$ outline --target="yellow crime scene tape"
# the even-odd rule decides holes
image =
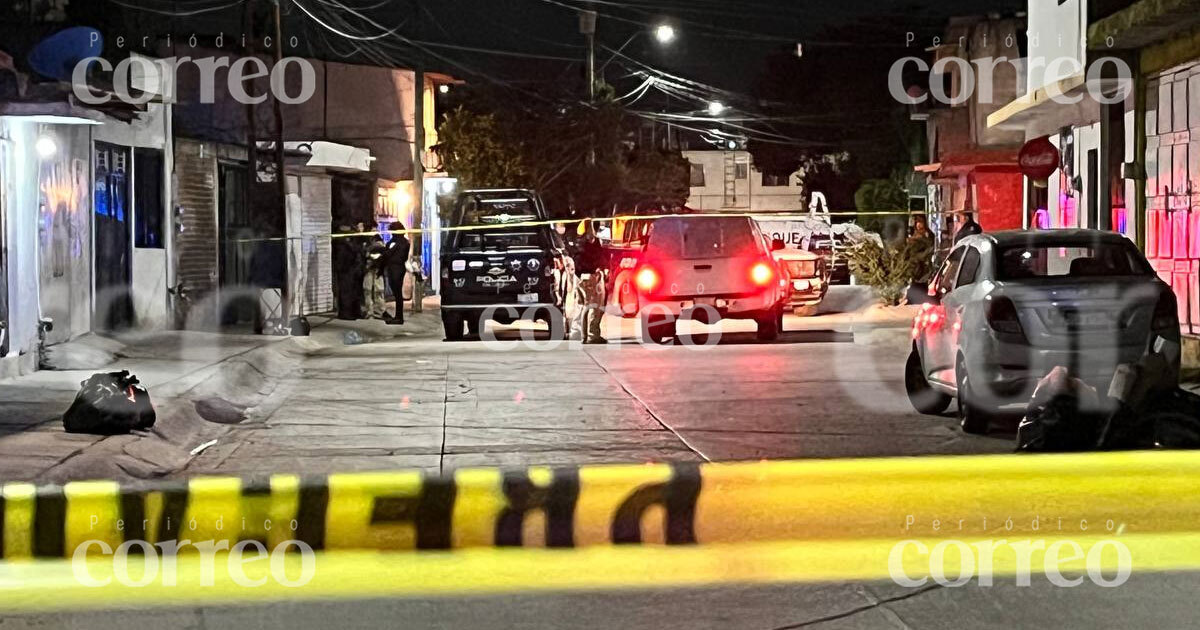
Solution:
[[[280,473],[263,479],[209,478],[146,485],[79,481],[62,486],[4,485],[0,609],[19,610],[68,606],[161,605],[183,602],[243,601],[274,597],[326,597],[519,591],[533,589],[619,588],[740,582],[886,579],[894,563],[914,575],[929,571],[929,549],[952,540],[963,556],[945,555],[949,565],[984,562],[972,541],[1018,540],[1069,541],[1085,549],[1115,539],[1128,548],[1134,570],[1200,569],[1200,455],[1165,451],[1092,454],[978,456],[533,468],[520,470],[466,469],[445,478],[409,471],[298,476]],[[217,542],[225,549],[252,540],[268,550],[296,551],[299,542],[314,550],[311,580],[296,588],[271,582],[262,588],[246,588],[218,569],[215,583],[192,589],[214,573],[199,544]],[[155,574],[139,589],[113,580],[113,551],[123,545],[146,556],[168,547],[179,549],[171,585]],[[292,577],[304,572],[305,554],[285,553],[244,574],[261,577],[275,561]],[[989,562],[995,575],[1010,574],[1021,566],[1020,554],[1005,546]],[[103,586],[79,581],[76,557]],[[1099,553],[1098,561],[1110,569],[1119,561],[1112,553]],[[1083,558],[1057,563],[1066,570],[1082,568]],[[1045,549],[1024,562],[1042,566]],[[921,542],[896,550],[898,541]]]
[[[510,221],[487,225],[449,226],[438,227],[436,231],[445,232],[496,230],[501,228],[564,225],[577,225],[588,222],[603,223],[617,222],[638,219],[642,220],[672,217],[747,217],[771,220],[794,220],[814,218],[810,213],[719,212],[690,212],[682,213],[644,214],[597,217],[566,218],[528,221]],[[246,238],[228,240],[235,243],[270,242],[296,240],[307,238],[332,238],[374,237],[384,234],[403,235],[431,233],[435,230],[423,228],[408,228],[396,230],[377,229],[358,232],[339,232],[307,236]],[[925,211],[836,211],[814,215],[817,219],[842,216],[925,216]],[[936,214],[949,215],[964,214],[970,211],[945,211]]]

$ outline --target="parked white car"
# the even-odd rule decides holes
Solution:
[[[954,397],[963,429],[970,433],[984,433],[998,410],[1005,405],[1027,402],[1037,381],[1055,366],[1066,366],[1073,374],[1104,393],[1118,364],[1137,361],[1158,336],[1173,342],[1176,350],[1180,334],[1176,299],[1169,286],[1162,282],[1135,245],[1119,234],[1092,230],[1055,230],[1051,231],[1008,231],[969,236],[955,246],[929,284],[930,304],[924,304],[913,324],[911,353],[906,364],[905,383],[909,399],[918,411],[929,414],[943,413]],[[1170,360],[1177,377],[1179,358],[1177,350]]]

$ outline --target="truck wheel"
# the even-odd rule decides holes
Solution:
[[[462,314],[457,312],[443,310],[442,314],[442,318],[445,336],[445,340],[450,341],[457,341],[463,339],[463,332],[464,320]]]
[[[661,344],[668,338],[675,334],[674,325],[665,315],[643,315],[641,319],[643,340],[649,343]]]
[[[777,339],[782,327],[782,313],[781,309],[774,309],[765,315],[756,319],[757,327],[756,335],[758,340],[764,342],[773,341]]]
[[[944,412],[948,407],[951,401],[951,397],[932,389],[925,376],[920,356],[915,346],[914,346],[907,360],[905,370],[905,386],[908,398],[914,409],[920,413],[928,415],[935,415]]]

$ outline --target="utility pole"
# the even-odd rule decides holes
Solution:
[[[291,325],[292,309],[292,301],[296,296],[291,295],[290,270],[290,256],[291,244],[287,238],[287,182],[285,170],[284,127],[281,102],[277,95],[273,94],[272,97],[275,122],[275,143],[276,179],[285,239],[282,252],[285,262],[281,306],[283,321],[282,325],[286,327]],[[281,30],[281,0],[272,0],[273,5],[275,63],[280,68],[283,56],[283,40]]]
[[[412,243],[415,255],[423,267],[423,211],[424,197],[423,184],[424,176],[423,157],[425,145],[425,130],[424,126],[425,110],[425,77],[421,55],[418,51],[414,56],[414,99],[413,170],[413,200],[414,206],[413,219],[414,225],[409,227],[414,228]],[[413,289],[413,313],[421,312],[424,293],[423,283],[416,281],[418,276],[414,276]],[[421,11],[420,0],[414,0],[416,27],[419,33]],[[396,295],[397,310],[401,309],[403,301],[402,295]]]
[[[580,32],[585,36],[587,43],[586,69],[588,101],[589,105],[594,104],[596,87],[595,72],[595,54],[594,45],[597,14],[594,10],[582,10],[579,17]],[[594,165],[596,157],[594,143],[594,137],[589,142],[589,147],[587,157],[587,165]]]

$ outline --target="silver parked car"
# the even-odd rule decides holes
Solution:
[[[969,236],[955,246],[929,284],[930,303],[923,305],[912,326],[912,349],[906,365],[905,383],[910,401],[920,413],[941,414],[955,398],[963,430],[972,433],[986,433],[991,417],[1004,405],[1027,402],[1034,386],[1050,369],[1060,365],[1104,394],[1118,364],[1137,361],[1159,336],[1178,345],[1180,333],[1175,296],[1131,242],[1119,234],[1092,230],[1056,230],[1048,231],[1009,231]],[[1179,361],[1178,351],[1170,358],[1177,377]]]

